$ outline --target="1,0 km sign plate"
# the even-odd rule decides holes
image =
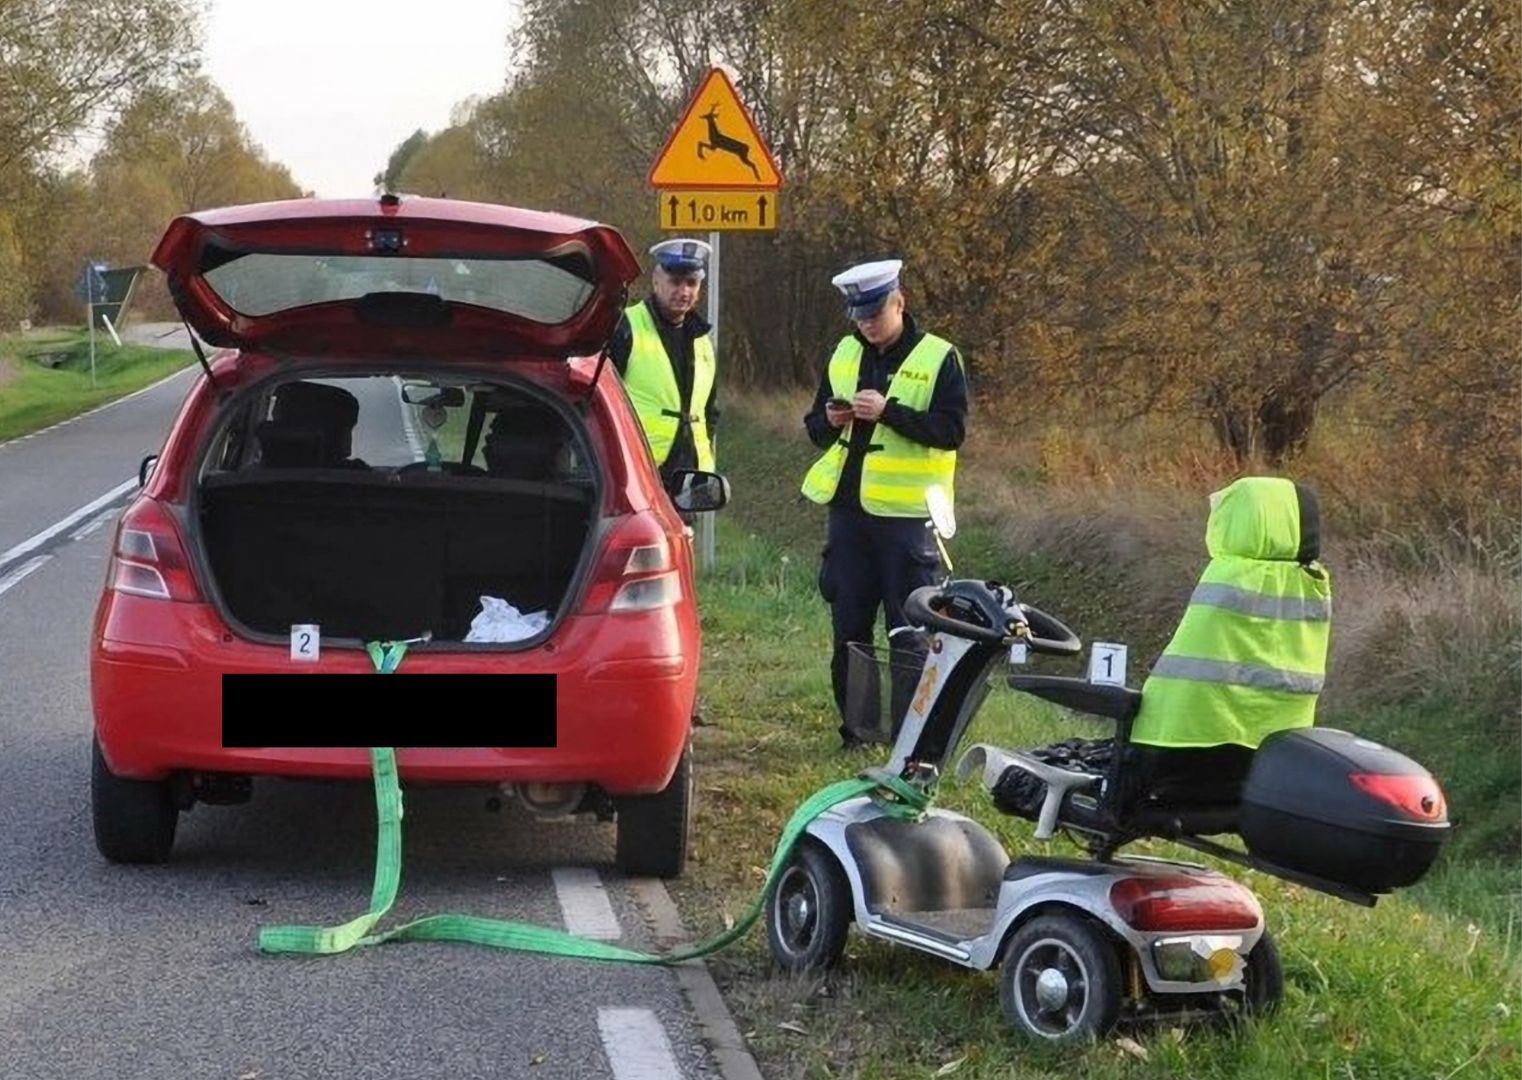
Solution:
[[[714,191],[669,190],[658,193],[659,225],[664,229],[689,231],[772,230],[776,228],[778,196],[777,191]]]

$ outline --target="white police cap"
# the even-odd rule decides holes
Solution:
[[[876,313],[893,291],[899,287],[899,277],[903,264],[902,260],[892,259],[859,264],[834,276],[832,282],[845,296],[847,303],[847,316],[852,319],[865,319]]]
[[[672,273],[688,274],[701,278],[706,275],[706,265],[711,253],[711,246],[703,241],[690,238],[678,238],[659,242],[648,250],[660,266]]]

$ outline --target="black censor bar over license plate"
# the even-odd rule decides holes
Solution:
[[[223,673],[222,678],[222,746],[226,748],[284,747],[325,748],[356,745],[387,746],[550,748],[556,747],[556,674],[416,674],[379,678],[373,673],[308,674],[282,673]]]

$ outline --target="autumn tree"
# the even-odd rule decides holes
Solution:
[[[7,0],[0,4],[0,178],[25,163],[36,164],[77,133],[83,125],[124,105],[146,87],[162,84],[193,68],[196,61],[197,5],[190,0]]]
[[[508,85],[418,150],[417,188],[592,216],[620,227],[638,251],[660,235],[645,174],[705,68],[726,65],[786,176],[776,232],[725,235],[723,357],[727,375],[765,384],[812,382],[828,345],[846,329],[829,276],[854,260],[903,256],[911,307],[965,348],[978,401],[1004,400],[999,422],[1066,415],[1110,422],[1152,413],[1210,433],[1238,463],[1287,463],[1306,445],[1329,402],[1355,410],[1409,457],[1463,489],[1456,502],[1472,506],[1483,485],[1516,474],[1519,282],[1518,11],[1483,0],[1275,0],[1259,4],[1108,0],[769,0],[527,0],[510,56]]]
[[[373,183],[379,192],[397,191],[400,178],[409,160],[428,140],[428,134],[420,127],[400,142],[390,155],[384,169],[374,175]]]
[[[38,282],[47,282],[39,298],[42,311],[56,318],[72,317],[74,304],[69,288],[85,258],[100,257],[117,264],[145,263],[166,225],[175,215],[203,208],[299,197],[303,193],[284,166],[271,162],[251,140],[224,94],[207,77],[196,75],[170,87],[145,89],[108,127],[101,147],[82,176],[50,180],[40,204],[44,212],[28,229]],[[144,283],[136,303],[161,315],[171,314],[166,298],[154,280]]]
[[[1395,243],[1389,285],[1393,300],[1380,331],[1390,358],[1369,398],[1378,422],[1401,434],[1410,450],[1399,468],[1412,500],[1435,505],[1452,521],[1474,516],[1476,508],[1497,507],[1514,523],[1522,490],[1517,443],[1522,386],[1518,328],[1522,323],[1522,45],[1517,7],[1490,3],[1420,3],[1391,1],[1358,5],[1348,28],[1348,45],[1372,101],[1357,132],[1371,173],[1389,193]],[[1465,536],[1479,533],[1477,521],[1463,527]]]

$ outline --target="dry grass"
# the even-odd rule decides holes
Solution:
[[[1174,624],[1205,557],[1203,537],[1208,494],[1246,472],[1278,472],[1314,486],[1323,500],[1326,534],[1324,561],[1332,570],[1337,609],[1328,693],[1334,699],[1387,701],[1461,679],[1462,697],[1471,698],[1481,681],[1488,702],[1502,689],[1515,705],[1519,684],[1519,549],[1511,504],[1504,497],[1447,520],[1413,518],[1403,497],[1407,484],[1388,467],[1396,448],[1380,444],[1357,422],[1328,417],[1307,453],[1287,469],[1243,468],[1213,447],[1203,431],[1152,419],[1121,427],[1009,424],[995,405],[974,416],[959,466],[959,508],[967,523],[992,527],[1009,552],[1073,572],[1086,570],[1126,584],[1109,609],[1134,632],[1164,636]],[[794,391],[747,398],[747,416],[780,439],[798,439],[810,396]]]

